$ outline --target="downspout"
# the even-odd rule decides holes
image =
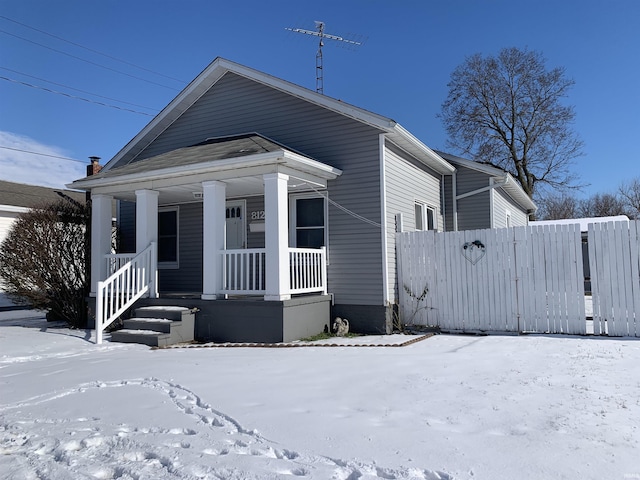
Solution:
[[[440,230],[439,225],[437,227],[437,231],[446,231],[446,206],[445,183],[445,175],[441,173],[440,190],[440,215],[443,221],[443,225],[442,230]]]
[[[386,161],[385,134],[379,134],[379,151],[380,181],[380,188],[381,228],[382,265],[383,283],[383,306],[394,302],[390,297],[389,279],[388,248],[389,241],[387,229],[388,225],[387,216],[387,204],[386,197],[387,193],[386,186]]]
[[[457,200],[457,170],[452,173],[452,203],[453,227],[453,231],[458,231],[458,223]]]

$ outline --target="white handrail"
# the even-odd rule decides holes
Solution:
[[[157,262],[156,245],[153,241],[145,250],[138,254],[103,281],[98,282],[96,297],[96,314],[95,318],[96,344],[102,344],[103,331],[137,300],[147,293],[154,299],[157,295]]]

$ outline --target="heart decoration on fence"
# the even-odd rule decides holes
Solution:
[[[465,243],[462,247],[462,253],[465,258],[474,265],[478,263],[486,254],[486,248],[484,244],[478,240],[473,241]]]

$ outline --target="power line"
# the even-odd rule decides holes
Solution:
[[[81,100],[90,103],[102,106],[138,114],[152,117],[156,115],[119,106],[96,101],[82,97],[77,96],[40,86],[39,86],[0,75],[0,79],[32,88],[37,89],[75,99]]]
[[[35,152],[21,149],[4,146],[0,146],[1,150],[2,149],[10,150],[19,152],[32,154],[49,157],[65,160],[72,161],[80,163],[87,164],[86,161],[79,160],[67,157],[60,156],[39,152]]]
[[[24,41],[72,58],[119,74],[155,85],[175,91],[179,90],[179,89],[156,82],[112,68],[77,56],[54,48],[12,33],[0,29],[0,33],[14,37]]]
[[[47,83],[65,88],[87,94],[113,101],[124,104],[142,108],[158,112],[159,110],[154,108],[148,107],[141,105],[120,100],[79,89],[63,84],[58,83],[12,69],[0,66],[0,69],[42,81]]]
[[[56,39],[105,57],[135,68],[160,76],[172,80],[185,84],[188,83],[183,80],[178,79],[140,66],[99,51],[85,46],[50,33],[15,20],[2,15],[0,15],[0,18],[49,36]]]

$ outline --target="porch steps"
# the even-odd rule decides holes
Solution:
[[[124,328],[111,332],[111,342],[138,343],[153,346],[164,346],[193,341],[195,324],[195,309],[175,306],[147,306],[134,309],[134,316],[124,321]]]

